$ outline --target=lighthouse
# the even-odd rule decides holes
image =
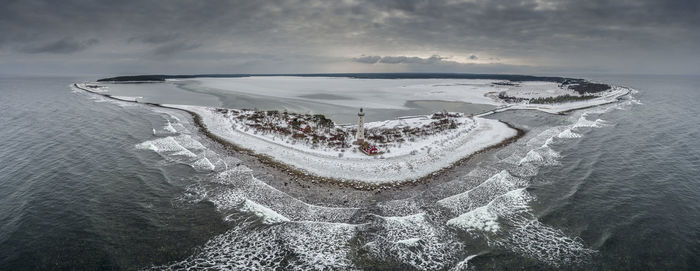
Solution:
[[[360,108],[360,110],[358,114],[358,126],[356,138],[356,144],[361,145],[364,143],[364,115],[365,115],[362,108]]]

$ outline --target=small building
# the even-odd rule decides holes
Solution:
[[[368,155],[374,155],[379,154],[378,148],[377,147],[373,145],[368,143],[369,142],[365,142],[360,146],[360,150],[364,153]]]

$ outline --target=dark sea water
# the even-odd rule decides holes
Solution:
[[[119,106],[102,102],[71,92],[70,84],[78,78],[0,78],[0,197],[0,270],[129,270],[182,258],[192,253],[193,248],[203,243],[213,235],[224,231],[225,227],[212,205],[204,202],[184,208],[174,208],[174,200],[195,172],[189,167],[176,164],[164,164],[158,156],[137,151],[133,146],[151,135],[152,128],[166,121],[154,112],[137,107],[126,110]]]
[[[348,208],[329,211],[286,195],[269,199],[271,188],[250,185],[251,176],[226,185],[214,181],[240,160],[224,156],[204,141],[206,148],[177,141],[192,153],[171,154],[180,150],[155,140],[200,138],[185,114],[155,110],[146,106],[117,103],[72,89],[70,85],[86,78],[0,77],[0,270],[108,270],[203,268],[262,269],[300,267],[307,269],[335,268],[393,269],[477,269],[700,270],[700,111],[700,76],[600,76],[591,78],[635,88],[634,101],[559,117],[537,112],[509,111],[493,116],[529,130],[526,137],[498,152],[474,168],[455,169],[455,181],[440,183],[409,199],[379,202],[365,209],[383,217],[352,222],[341,217]],[[444,205],[455,213],[437,210],[435,201],[471,189],[504,169],[528,183],[526,190],[533,200],[511,213],[527,209],[527,215],[500,216],[498,233],[464,232],[444,227],[445,222],[464,211],[464,206]],[[530,176],[519,160],[541,145],[548,133],[558,133],[576,123],[599,123],[570,128],[581,137],[552,139],[556,162],[538,164]],[[253,214],[243,213],[240,201],[226,205],[230,198],[249,198],[293,220],[278,224],[248,223]],[[413,246],[404,241],[413,235],[425,238]],[[317,218],[318,212],[328,212],[332,218]],[[147,146],[161,146],[158,153],[150,150]],[[264,173],[252,167],[253,176]]]

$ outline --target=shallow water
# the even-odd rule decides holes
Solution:
[[[640,90],[631,100],[560,116],[531,111],[510,111],[492,115],[529,131],[517,142],[464,163],[432,183],[383,192],[379,194],[327,189],[306,198],[303,191],[277,182],[283,178],[241,156],[223,151],[197,133],[187,114],[109,100],[90,94],[73,91],[68,85],[82,78],[0,78],[0,137],[0,270],[61,269],[179,269],[187,267],[318,269],[324,267],[340,269],[583,269],[700,269],[700,209],[700,179],[700,154],[697,101],[699,77],[603,77],[597,79],[621,84]]]

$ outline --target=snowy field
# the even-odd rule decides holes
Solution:
[[[269,76],[264,77],[218,78],[198,78],[194,80],[199,87],[215,89],[224,91],[284,98],[290,98],[328,103],[342,106],[389,109],[408,109],[405,105],[408,100],[430,100],[457,101],[480,104],[499,104],[494,100],[483,95],[487,92],[506,90],[506,88],[490,85],[495,80],[447,79],[361,79],[337,77],[304,77],[282,76]]]
[[[474,79],[364,79],[336,77],[255,76],[235,78],[201,78],[181,80],[168,80],[172,82],[185,82],[192,87],[219,91],[223,93],[273,97],[334,105],[341,107],[380,109],[409,109],[406,104],[411,101],[436,101],[491,105],[501,107],[509,106],[514,109],[533,109],[553,113],[613,102],[618,97],[627,93],[628,89],[613,86],[611,90],[596,94],[602,96],[596,99],[551,105],[519,103],[508,103],[498,98],[499,93],[518,98],[542,98],[566,95],[582,96],[570,89],[555,82],[527,81],[511,84],[507,81],[498,80]]]

